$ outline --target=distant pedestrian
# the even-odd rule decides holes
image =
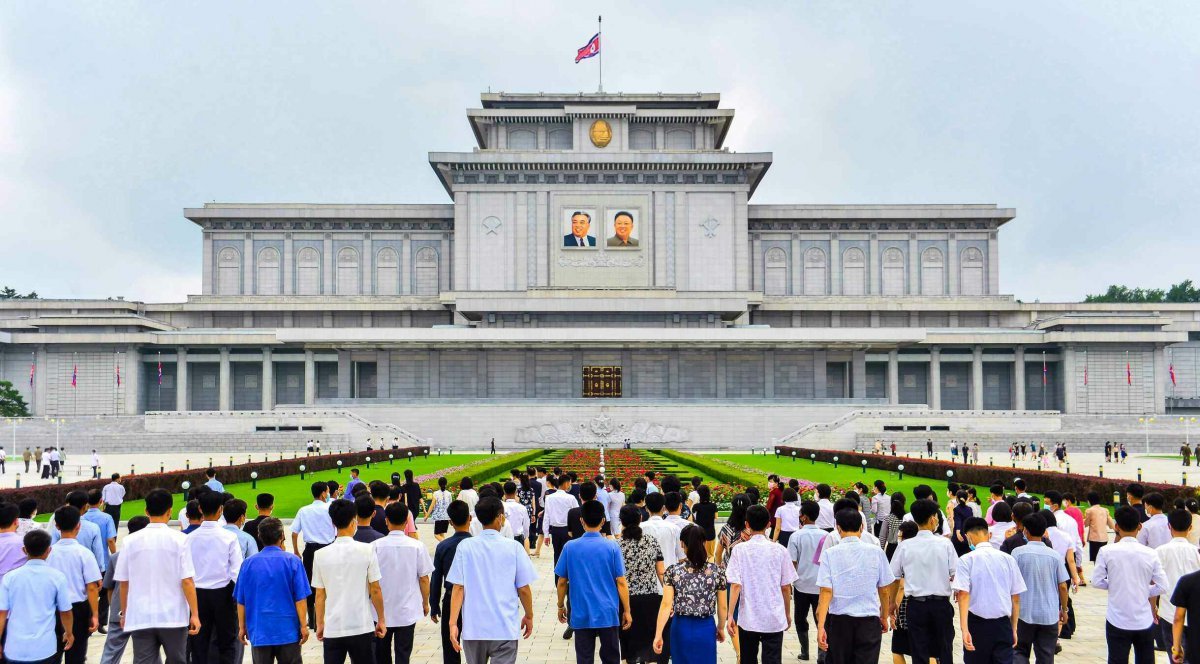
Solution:
[[[121,520],[121,513],[126,491],[125,487],[121,484],[121,477],[119,473],[113,473],[109,484],[105,485],[101,492],[101,497],[104,504],[104,511],[111,516],[115,524],[119,527]]]
[[[24,464],[24,472],[27,473],[29,472],[29,466],[33,455],[29,447],[26,447],[22,455],[22,457]]]
[[[492,438],[490,444],[490,454],[493,454],[492,455],[496,454],[496,449],[495,440],[496,439]]]
[[[101,461],[97,451],[93,448],[91,460],[92,479],[100,479],[100,469]]]

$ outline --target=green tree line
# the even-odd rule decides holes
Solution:
[[[1103,294],[1088,294],[1083,302],[1110,303],[1193,303],[1200,302],[1200,289],[1195,286],[1191,280],[1185,280],[1166,289],[1150,288],[1132,288],[1122,285],[1110,285]]]

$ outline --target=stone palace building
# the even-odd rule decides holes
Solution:
[[[0,378],[14,382],[38,417],[13,425],[43,436],[64,423],[97,444],[155,436],[238,443],[324,436],[356,448],[375,437],[432,440],[435,446],[554,445],[606,442],[746,447],[803,439],[847,446],[878,438],[1070,439],[1145,429],[1166,445],[1175,434],[1175,413],[1200,407],[1200,306],[1176,304],[1131,305],[1019,302],[1001,290],[998,236],[1017,211],[994,205],[764,205],[751,202],[772,161],[771,152],[735,152],[724,144],[735,112],[720,106],[718,94],[487,94],[466,114],[474,145],[467,151],[429,153],[429,161],[450,201],[423,205],[211,204],[183,210],[201,238],[202,288],[184,302],[158,304],[116,300],[23,300],[0,302]]]

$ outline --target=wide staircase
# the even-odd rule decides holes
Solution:
[[[667,475],[674,475],[686,483],[693,475],[704,475],[650,450],[633,450],[605,449],[606,459],[612,452],[631,453],[638,459],[638,466],[646,471],[654,471],[658,476]],[[568,458],[575,450],[557,450],[550,450],[530,463],[529,465],[544,467],[550,470],[556,467],[562,467],[565,472],[576,472],[582,478],[592,479],[598,471],[598,463],[571,463]],[[610,468],[606,468],[606,475],[613,476]]]

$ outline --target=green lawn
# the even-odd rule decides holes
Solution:
[[[350,480],[349,466],[339,473],[336,469],[306,474],[303,480],[297,475],[258,481],[256,490],[250,483],[226,484],[225,489],[248,503],[250,507],[250,517],[254,517],[254,505],[257,494],[265,492],[274,494],[275,500],[275,516],[282,518],[291,518],[299,508],[312,502],[310,487],[315,480],[336,480],[343,486]],[[373,463],[369,470],[365,465],[358,466],[361,480],[368,482],[376,479],[389,482],[393,472],[399,472],[403,477],[404,470],[411,468],[416,476],[433,473],[445,468],[455,467],[488,458],[488,454],[455,454],[451,455],[416,458],[410,462],[395,461],[394,465]],[[144,513],[144,500],[134,500],[124,503],[122,514],[124,519]],[[436,479],[421,484],[428,490],[436,489]],[[173,513],[180,508],[182,496],[176,494]],[[171,487],[178,492],[179,487]]]

